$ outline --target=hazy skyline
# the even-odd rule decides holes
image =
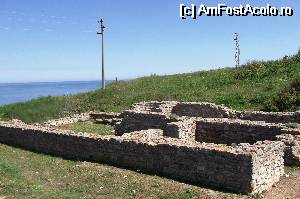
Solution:
[[[103,16],[106,25],[105,36],[105,58],[107,79],[125,79],[156,74],[171,74],[212,69],[218,67],[234,67],[234,32],[239,32],[241,36],[241,62],[244,63],[249,60],[266,60],[279,58],[296,53],[300,45],[300,31],[299,2],[292,0],[257,0],[247,1],[243,0],[203,1],[152,0],[147,1],[129,0],[103,0],[99,1],[93,0],[82,1],[78,0],[1,0],[0,17],[0,35],[1,39],[0,52],[0,82],[66,81],[71,80],[95,80],[100,79],[100,40],[97,34],[98,28],[97,20]],[[291,6],[294,10],[294,17],[202,17],[195,20],[182,20],[179,16],[179,3],[189,4],[193,3],[198,4],[202,3],[213,6],[220,2],[235,6],[248,3],[255,6],[262,6],[268,3],[274,6]]]

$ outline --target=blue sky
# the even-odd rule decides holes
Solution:
[[[234,66],[234,51],[233,34],[238,31],[241,35],[241,60],[243,64],[249,60],[275,59],[295,53],[300,46],[300,3],[296,0],[224,0],[220,1],[152,0],[23,0],[0,0],[0,82],[64,81],[73,80],[93,80],[100,79],[100,40],[96,33],[98,29],[97,21],[100,17],[104,18],[107,28],[105,32],[106,62],[107,79],[113,79],[117,77],[123,79],[133,78],[153,74],[170,74],[204,70],[221,67]],[[274,6],[291,6],[295,12],[293,17],[202,17],[195,20],[182,20],[179,16],[179,3],[198,4],[204,3],[211,6],[221,3],[234,6],[249,3],[254,6],[270,4]]]

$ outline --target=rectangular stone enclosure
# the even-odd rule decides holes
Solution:
[[[235,147],[206,144],[171,138],[167,138],[159,135],[150,142],[142,142],[143,138],[147,138],[150,134],[157,131],[151,130],[139,132],[135,139],[123,137],[111,136],[101,138],[84,135],[80,135],[69,133],[64,133],[51,130],[41,130],[33,126],[14,127],[1,122],[0,127],[0,142],[6,144],[19,147],[26,149],[71,159],[87,160],[97,162],[103,162],[114,165],[134,169],[138,169],[151,173],[160,174],[183,181],[214,187],[239,193],[259,193],[267,189],[274,183],[278,181],[283,172],[283,151],[284,145],[280,142],[262,142],[251,145],[239,145]]]
[[[0,142],[6,144],[66,158],[84,160],[114,165],[131,169],[138,169],[146,172],[163,175],[180,181],[203,185],[245,194],[260,193],[266,190],[279,180],[284,173],[284,161],[293,165],[299,163],[299,157],[300,130],[289,128],[286,122],[299,123],[299,112],[291,113],[281,113],[247,112],[235,111],[225,107],[209,103],[156,102],[143,102],[132,105],[131,109],[118,114],[110,113],[93,113],[89,115],[98,123],[105,122],[115,126],[115,135],[101,137],[89,134],[76,134],[70,131],[55,130],[49,127],[45,127],[22,124],[17,125],[10,122],[0,122]]]

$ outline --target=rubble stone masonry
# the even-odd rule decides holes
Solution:
[[[252,144],[258,141],[269,140],[277,140],[276,135],[287,134],[300,135],[300,131],[296,130],[290,129],[282,125],[271,123],[260,122],[235,119],[221,119],[217,118],[211,119],[207,119],[201,118],[196,123],[196,128],[195,137],[197,141],[206,142],[210,142],[220,144],[245,143],[250,143]]]
[[[164,136],[175,138],[195,140],[199,142],[204,142],[230,145],[233,143],[248,143],[252,144],[258,141],[269,140],[279,140],[278,136],[286,134],[290,135],[288,140],[294,140],[288,142],[284,139],[280,140],[286,143],[285,156],[284,155],[286,165],[295,165],[300,163],[300,151],[299,140],[295,136],[300,134],[300,128],[291,129],[287,127],[299,127],[300,112],[283,112],[269,113],[265,112],[235,111],[226,107],[209,103],[177,102],[171,101],[157,102],[153,101],[151,102],[143,102],[134,104],[130,110],[126,111],[121,114],[122,121],[115,126],[116,135],[122,135],[126,133],[154,128],[164,130]]]
[[[260,193],[270,187],[279,180],[280,176],[284,174],[283,156],[284,144],[279,141],[270,141],[258,142],[252,145],[248,144],[241,144],[234,146],[200,143],[192,140],[178,139],[163,136],[162,130],[153,130],[134,132],[120,136],[108,136],[98,137],[94,135],[86,134],[76,134],[70,131],[61,131],[23,124],[13,124],[5,122],[0,122],[0,142],[6,144],[44,153],[73,159],[88,160],[98,162],[103,162],[117,166],[130,168],[163,175],[180,180],[228,190],[239,193]]]
[[[125,133],[127,133],[141,130],[154,129],[164,129],[166,126],[169,120],[168,120],[167,116],[163,115],[164,114],[154,112],[152,113],[144,112],[126,111],[121,114],[122,120],[122,122],[115,127],[115,134],[118,135],[122,135]]]

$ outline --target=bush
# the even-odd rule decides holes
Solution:
[[[300,75],[299,75],[292,79],[286,87],[278,93],[278,95],[266,103],[264,110],[271,111],[295,111],[300,109]]]

